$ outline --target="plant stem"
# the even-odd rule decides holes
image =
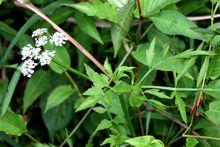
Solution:
[[[140,109],[141,108],[137,108],[138,115],[140,127],[141,129],[141,133],[144,137],[144,132],[142,120]]]
[[[80,121],[76,126],[71,132],[67,138],[63,141],[59,147],[63,147],[65,145],[69,138],[71,138],[78,129],[80,126],[84,121],[87,117],[93,108],[92,106],[86,113]]]
[[[205,91],[216,92],[220,92],[220,89],[205,88],[179,88],[171,87],[157,86],[141,86],[141,88],[146,89],[158,89],[170,91],[195,91],[193,92],[200,91]]]
[[[131,120],[131,119],[129,115],[128,108],[126,105],[126,103],[123,96],[119,96],[120,101],[124,114],[126,120],[128,124],[128,127],[133,138],[134,137],[136,136]]]
[[[86,76],[88,75],[83,74],[83,73],[76,70],[68,66],[67,66],[60,62],[54,59],[51,61],[59,65],[69,71],[80,77],[81,77],[87,80],[91,80]]]
[[[75,88],[76,91],[79,96],[79,97],[84,98],[81,93],[77,85],[67,71],[64,71],[64,74],[70,82],[73,88]]]
[[[40,142],[28,133],[25,134],[25,135],[35,142],[37,143],[41,143]]]
[[[209,136],[205,136],[195,135],[185,135],[185,134],[181,136],[186,137],[194,138],[205,139],[212,140],[216,140],[220,141],[220,138],[213,137]]]

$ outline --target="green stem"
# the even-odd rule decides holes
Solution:
[[[136,136],[131,120],[131,119],[129,115],[128,109],[126,105],[126,103],[123,96],[119,96],[120,101],[124,114],[126,120],[128,124],[128,127],[133,138],[134,137]]]
[[[220,92],[220,89],[206,88],[179,88],[171,87],[157,86],[141,86],[141,88],[146,89],[158,89],[170,91],[205,91],[216,92]]]
[[[83,78],[87,80],[91,80],[86,76],[88,75],[83,74],[83,73],[76,70],[68,66],[67,66],[60,62],[54,59],[52,61],[57,64],[61,66],[67,70],[73,73],[78,76]]]
[[[70,82],[72,86],[76,91],[81,98],[84,98],[81,93],[77,85],[67,71],[64,71],[64,74]]]
[[[185,135],[185,134],[181,136],[185,137],[194,138],[205,139],[212,140],[216,140],[220,141],[220,138],[213,137],[209,136],[205,136],[191,135]]]
[[[35,142],[37,143],[41,143],[40,142],[28,133],[25,134],[25,135]]]

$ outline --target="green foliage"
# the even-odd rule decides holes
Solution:
[[[164,33],[170,35],[183,35],[192,38],[196,39],[205,40],[205,36],[202,34],[197,32],[192,29],[193,28],[198,27],[194,23],[187,19],[184,15],[177,11],[173,10],[165,10],[160,13],[150,17],[150,18],[154,23],[157,28]]]
[[[127,143],[133,146],[138,147],[164,147],[164,143],[163,145],[162,141],[159,140],[154,138],[153,136],[140,136],[142,137],[137,137],[126,140]]]
[[[23,4],[15,5],[14,2],[0,0],[1,7],[0,16],[0,65],[1,69],[0,90],[0,103],[1,107],[0,126],[1,135],[0,146],[34,146],[38,147],[59,146],[107,146],[114,147],[125,146],[146,147],[183,146],[188,147],[199,146],[219,146],[220,134],[220,106],[220,73],[219,69],[220,24],[213,18],[218,11],[220,2],[219,0],[127,0],[59,0],[54,2],[50,0],[39,0],[25,1],[28,7]],[[26,50],[22,47],[28,44],[34,46],[40,37],[47,37],[46,45],[38,46],[40,53],[33,49]],[[61,41],[63,45],[58,46],[50,40],[56,31],[60,32],[61,38],[68,39],[65,43]],[[39,28],[46,28],[49,32],[34,37],[31,32]],[[50,55],[44,58],[41,53],[46,50],[50,51],[55,50],[55,56]],[[31,74],[30,79],[20,76],[28,67]],[[33,65],[22,66],[29,58],[37,63]],[[49,65],[41,65],[43,57]],[[55,38],[55,42],[59,43],[59,37]],[[16,0],[16,4],[22,1]],[[25,55],[29,57],[21,59]],[[23,112],[23,116],[18,115]]]
[[[4,115],[0,117],[0,130],[3,131],[8,134],[13,135],[19,136],[27,132],[26,127],[27,123],[24,121],[20,115],[16,115],[16,114],[10,111],[6,111]]]
[[[24,92],[23,105],[23,113],[25,113],[28,108],[33,104],[42,93],[46,91],[49,85],[50,81],[50,75],[44,71],[42,70],[38,70],[28,82],[26,88]]]

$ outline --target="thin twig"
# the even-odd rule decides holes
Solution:
[[[69,138],[71,138],[78,129],[80,126],[84,121],[90,113],[93,108],[92,106],[86,113],[80,121],[72,131],[67,138],[63,141],[59,147],[63,147],[65,145]]]
[[[55,23],[49,18],[44,14],[37,8],[31,3],[25,3],[24,0],[16,0],[20,5],[24,6],[38,15],[53,26],[54,29],[61,33],[65,35],[66,39],[67,37],[69,41],[75,46],[87,57],[104,73],[108,76],[109,76],[107,72],[105,70],[102,64],[93,57],[86,49],[73,38],[67,33],[62,29]]]

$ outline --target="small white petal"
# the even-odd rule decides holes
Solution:
[[[30,44],[28,44],[22,48],[21,54],[22,56],[22,60],[23,60],[30,57],[32,54],[32,50],[34,47]]]
[[[46,28],[38,28],[40,29],[35,29],[37,30],[33,31],[32,35],[32,39],[34,37],[38,37],[43,35],[44,34],[48,32],[48,29]]]
[[[40,56],[39,57],[39,61],[41,65],[41,66],[48,65],[49,65],[52,59],[52,57],[56,56],[55,55],[55,51],[49,51],[45,50],[47,51],[42,52]]]
[[[31,77],[34,72],[34,68],[37,66],[37,62],[36,64],[33,60],[29,59],[26,59],[28,60],[25,60],[21,66],[21,71],[24,76]]]
[[[35,38],[35,46],[38,47],[45,46],[43,45],[47,44],[48,40],[47,36],[41,36],[43,37]]]
[[[51,36],[50,43],[55,45],[56,46],[63,46],[66,42],[68,40],[65,36],[64,34],[57,32],[56,32]]]

